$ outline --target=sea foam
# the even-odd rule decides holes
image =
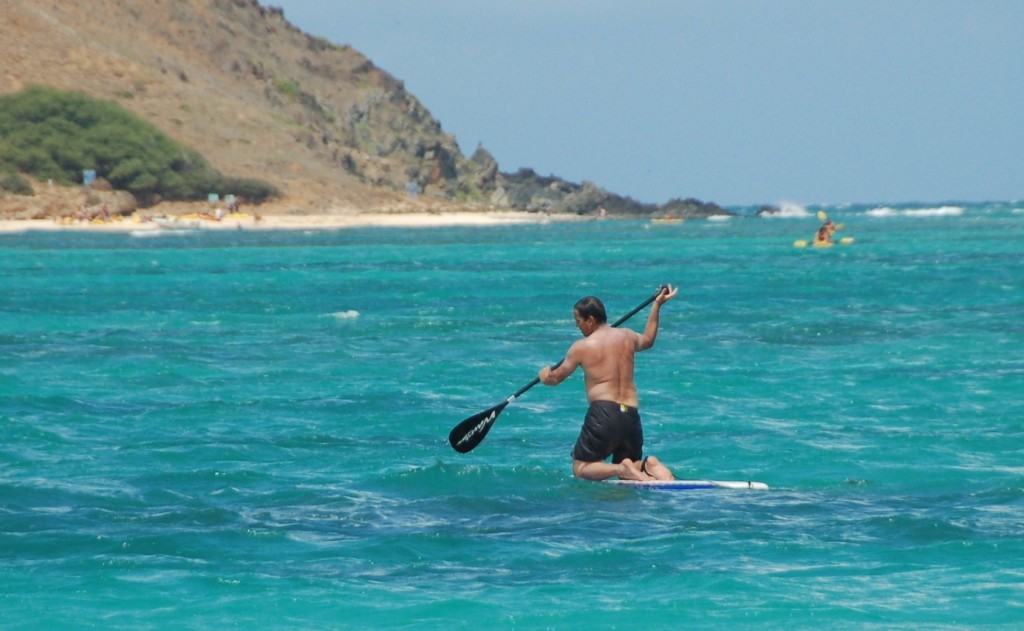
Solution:
[[[190,234],[194,232],[193,230],[163,229],[161,230],[133,230],[128,234],[133,238],[154,238],[170,236],[177,236]]]
[[[904,209],[897,209],[885,206],[876,208],[866,211],[866,216],[879,217],[890,217],[894,216],[919,217],[958,216],[962,215],[964,211],[963,207],[955,206],[949,206],[918,208]]]
[[[768,218],[803,218],[811,216],[811,213],[803,206],[799,204],[788,202],[784,202],[779,205],[779,210],[776,212],[766,212],[761,216]]]

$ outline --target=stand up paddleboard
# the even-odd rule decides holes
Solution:
[[[765,483],[753,481],[726,481],[704,480],[672,480],[664,481],[660,480],[650,481],[620,480],[607,480],[606,483],[639,488],[661,490],[702,490],[717,489],[740,490],[766,490],[770,489]]]

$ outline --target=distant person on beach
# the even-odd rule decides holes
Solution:
[[[584,338],[572,344],[560,365],[554,368],[546,366],[540,370],[538,377],[545,385],[555,386],[572,374],[579,365],[583,367],[589,408],[572,454],[574,476],[590,480],[601,480],[614,477],[631,480],[674,480],[672,472],[654,456],[643,457],[643,434],[638,408],[638,395],[634,377],[635,353],[649,349],[654,345],[659,326],[659,313],[662,305],[676,296],[679,290],[666,285],[655,299],[643,333],[608,326],[604,304],[593,295],[580,299],[574,306],[574,320]],[[608,455],[612,457],[611,463],[605,462]]]

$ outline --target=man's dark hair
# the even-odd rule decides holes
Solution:
[[[605,308],[603,304],[599,298],[592,296],[587,296],[580,299],[574,306],[574,310],[579,314],[582,319],[586,319],[592,316],[599,323],[605,323],[607,319]]]

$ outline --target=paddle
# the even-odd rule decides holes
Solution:
[[[462,421],[452,429],[449,435],[449,442],[456,451],[463,453],[471,451],[482,441],[504,408],[510,403],[540,382],[539,376],[531,381],[500,403],[483,411],[469,417]],[[617,327],[654,301],[666,287],[662,285],[655,293],[631,311],[614,322],[611,326]],[[563,360],[559,360],[552,368],[559,366]]]

